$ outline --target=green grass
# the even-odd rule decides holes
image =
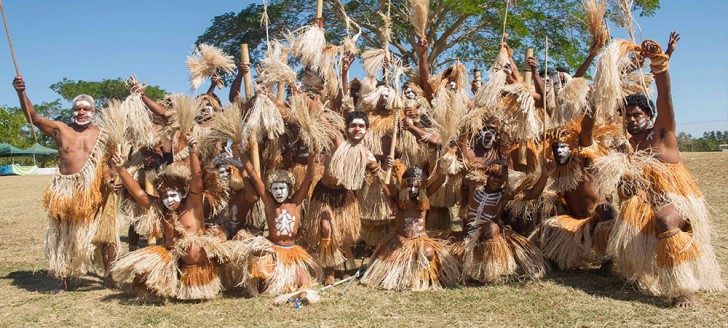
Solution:
[[[0,177],[0,281],[0,326],[220,326],[227,325],[253,327],[263,326],[380,327],[402,327],[542,326],[546,327],[575,326],[597,327],[614,326],[640,327],[645,326],[726,326],[728,322],[728,293],[701,293],[697,295],[698,304],[694,308],[682,310],[670,309],[668,300],[643,295],[616,278],[599,276],[595,269],[565,272],[551,272],[540,282],[517,285],[474,286],[442,291],[424,292],[390,292],[374,290],[354,283],[344,298],[338,295],[340,288],[322,293],[322,303],[297,309],[286,306],[274,306],[269,298],[244,298],[234,292],[209,302],[171,302],[165,305],[151,305],[135,302],[130,294],[102,288],[97,277],[87,276],[78,290],[57,295],[47,293],[59,283],[46,275],[46,264],[43,259],[42,242],[46,227],[46,216],[39,199],[50,178],[46,176],[29,177]],[[695,175],[713,210],[714,246],[722,268],[728,267],[728,206],[725,202],[728,197],[728,153],[685,153],[684,162]]]

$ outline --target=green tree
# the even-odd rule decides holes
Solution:
[[[495,57],[502,32],[505,9],[505,0],[446,0],[442,1],[431,1],[427,38],[431,45],[428,63],[432,66],[442,66],[457,60],[477,65],[489,65]],[[580,0],[514,0],[508,14],[506,31],[510,34],[509,43],[514,49],[532,47],[542,50],[545,36],[550,40],[549,54],[554,62],[576,68],[583,60],[590,41],[584,22],[584,15]],[[251,5],[237,14],[229,13],[214,17],[211,26],[197,39],[197,43],[212,43],[239,59],[239,43],[248,43],[251,50],[251,61],[256,62],[262,54],[261,47],[265,40],[265,30],[259,22],[263,10],[261,5]],[[285,31],[293,30],[311,21],[315,10],[316,1],[294,1],[272,0],[267,11],[270,22],[270,39],[283,38]],[[380,35],[383,20],[379,13],[387,13],[388,2],[381,0],[351,0],[342,2],[349,17],[362,28],[363,32],[359,42],[361,47],[382,47],[375,35]],[[418,62],[413,48],[416,42],[415,32],[408,20],[408,4],[406,0],[391,0],[391,16],[393,23],[390,50],[410,65]],[[340,0],[325,0],[324,14],[328,41],[338,45],[345,34],[345,15],[334,5]],[[641,16],[652,16],[659,7],[659,0],[636,0],[633,11]],[[607,18],[619,23],[619,16],[615,14],[617,8],[611,8]]]
[[[79,94],[87,94],[91,96],[96,100],[97,108],[103,108],[109,100],[114,99],[124,100],[130,93],[129,88],[122,78],[112,79],[106,79],[97,82],[93,81],[82,81],[84,80],[75,81],[65,78],[61,81],[53,84],[49,87],[66,100],[70,101]],[[159,100],[163,98],[165,94],[164,90],[157,86],[148,86],[146,90],[146,95],[155,100]]]

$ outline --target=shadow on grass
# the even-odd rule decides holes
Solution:
[[[599,269],[590,269],[586,270],[574,270],[566,271],[554,270],[547,274],[544,280],[549,280],[558,284],[581,290],[590,295],[599,296],[621,301],[638,302],[654,306],[660,308],[670,308],[670,303],[663,298],[641,294],[635,287],[616,276],[607,276],[601,273]]]
[[[61,280],[49,276],[47,270],[41,270],[39,271],[16,271],[8,273],[6,276],[0,278],[3,279],[11,280],[10,285],[23,289],[30,292],[51,293],[57,292],[62,285]],[[74,279],[71,291],[90,291],[104,289],[104,287],[96,280],[85,278]]]

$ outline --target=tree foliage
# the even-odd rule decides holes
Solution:
[[[33,145],[33,140],[30,128],[22,111],[21,107],[0,106],[0,143],[9,143],[18,148],[26,148]],[[45,102],[33,105],[39,115],[52,119],[66,122],[70,121],[71,114],[70,110],[63,110],[60,100],[56,100],[52,102]],[[38,139],[38,143],[44,146],[52,148],[56,147],[54,140],[36,130],[36,134]]]
[[[694,139],[692,135],[682,132],[678,134],[677,138],[679,150],[685,152],[694,152],[717,151],[720,144],[728,144],[728,131],[708,131],[703,133],[703,138]]]
[[[458,60],[477,66],[489,66],[495,57],[501,37],[506,10],[506,0],[445,0],[430,2],[430,11],[427,38],[430,44],[428,63],[435,68]],[[581,0],[519,0],[510,2],[507,19],[506,30],[509,35],[509,45],[517,51],[517,58],[521,58],[520,52],[527,47],[543,50],[545,36],[549,37],[549,52],[552,62],[576,69],[582,62],[591,39],[587,32]],[[361,47],[381,47],[379,38],[383,22],[382,15],[389,11],[393,24],[390,50],[410,65],[418,62],[413,48],[417,41],[414,29],[408,20],[409,8],[407,0],[392,0],[389,7],[389,2],[381,0],[352,0],[343,2],[347,15],[364,30],[359,41]],[[212,43],[239,59],[239,44],[248,43],[251,50],[251,60],[255,62],[261,58],[266,35],[260,20],[263,10],[263,5],[251,5],[238,13],[228,13],[214,17],[211,26],[197,39],[197,43]],[[273,0],[268,4],[267,13],[270,21],[269,32],[271,39],[284,37],[286,33],[312,21],[317,2],[296,0],[291,1]],[[339,45],[345,34],[345,15],[334,5],[340,0],[325,0],[324,15],[328,42]],[[659,8],[660,0],[636,0],[632,9],[636,16],[652,16]],[[624,24],[614,5],[606,17],[619,24]]]
[[[130,95],[130,90],[126,83],[122,78],[112,79],[106,79],[97,82],[93,81],[85,81],[81,80],[75,81],[64,78],[63,80],[51,85],[50,88],[66,100],[70,101],[79,94],[86,94],[92,96],[96,100],[97,108],[101,108],[105,106],[108,101],[112,99],[118,99],[122,100]],[[148,86],[146,90],[146,95],[155,100],[159,100],[163,98],[165,94],[164,90],[157,86]]]

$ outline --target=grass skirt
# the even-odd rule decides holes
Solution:
[[[257,295],[262,282],[262,294],[272,296],[308,289],[317,284],[323,278],[322,270],[309,253],[301,247],[296,245],[289,247],[278,246],[266,238],[260,236],[240,241],[230,241],[233,259],[228,267],[236,286],[244,286],[251,295]]]
[[[396,290],[400,291],[409,290],[415,291],[426,290],[457,286],[460,274],[457,261],[449,254],[444,241],[437,239],[432,239],[423,234],[417,238],[408,239],[395,233],[391,235],[379,244],[371,258],[368,268],[362,279],[362,283],[368,286],[390,290]],[[434,252],[432,260],[427,258],[424,248],[426,244],[432,247]]]
[[[663,164],[659,166],[649,166],[645,168],[645,175],[649,182],[648,191],[640,190],[622,202],[619,215],[611,232],[607,251],[614,261],[614,269],[629,282],[636,283],[644,293],[674,297],[699,291],[718,291],[725,290],[721,277],[721,269],[716,259],[710,238],[711,228],[710,215],[703,197],[694,181],[693,176],[680,164]],[[668,205],[672,207],[689,223],[682,229],[674,229],[658,234],[656,230],[656,219],[655,214]]]
[[[343,249],[348,248],[360,238],[361,223],[359,219],[359,205],[353,191],[342,189],[329,189],[320,182],[316,186],[312,197],[309,209],[307,213],[308,217],[302,221],[301,234],[308,246],[314,248],[318,246],[319,252],[317,262],[324,267],[329,267],[341,264],[346,258]],[[322,238],[321,221],[328,218],[331,228],[331,236],[327,241]]]
[[[143,299],[149,299],[153,297],[160,298],[171,298],[176,295],[178,283],[178,267],[176,255],[160,245],[161,246],[149,246],[129,253],[114,263],[111,270],[113,279],[117,284],[125,281],[133,276],[133,280],[132,287],[137,296]]]
[[[472,279],[484,283],[504,282],[516,279],[537,280],[543,276],[547,269],[544,257],[538,247],[526,238],[508,228],[502,228],[502,233],[493,239],[482,240],[480,232],[481,227],[470,233],[464,242],[463,268],[462,272],[463,280]]]

